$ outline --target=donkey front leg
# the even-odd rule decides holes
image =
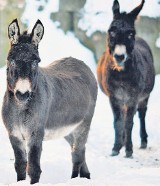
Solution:
[[[24,141],[23,139],[20,139],[14,136],[10,135],[9,137],[12,147],[14,151],[15,159],[15,169],[17,173],[17,181],[24,180],[26,179],[26,170],[27,162],[26,157],[27,157],[25,148]]]
[[[33,184],[39,182],[41,171],[42,173],[40,166],[40,160],[42,149],[42,139],[37,138],[37,140],[35,137],[31,137],[30,143],[28,145],[29,149],[28,156],[28,175],[30,176],[31,180],[31,182],[29,183]]]
[[[120,105],[118,105],[118,101],[117,101],[113,98],[114,99],[110,99],[110,101],[114,117],[114,122],[115,136],[115,140],[114,145],[113,147],[111,156],[116,156],[120,153],[119,152],[123,145],[124,131],[123,133],[124,123],[124,116],[122,111]]]

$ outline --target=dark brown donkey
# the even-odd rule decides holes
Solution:
[[[147,107],[149,97],[154,85],[155,74],[153,64],[153,59],[151,51],[149,47],[146,42],[142,39],[134,36],[136,33],[134,23],[137,16],[141,10],[143,6],[145,0],[142,0],[141,4],[129,13],[120,13],[119,2],[115,0],[113,6],[113,12],[114,18],[112,22],[108,31],[107,44],[106,51],[102,56],[98,64],[97,72],[99,85],[104,93],[109,96],[109,98],[114,117],[115,141],[112,153],[113,156],[118,155],[121,148],[124,144],[126,148],[126,157],[131,157],[133,152],[132,147],[132,141],[131,137],[133,124],[133,116],[138,109],[140,121],[140,126],[141,148],[147,148],[147,134],[145,124],[145,118]]]

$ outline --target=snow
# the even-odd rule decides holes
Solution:
[[[120,186],[127,186],[129,181],[134,186],[151,186],[158,185],[160,181],[160,160],[159,156],[160,152],[160,137],[159,133],[160,129],[160,120],[158,107],[160,104],[159,94],[160,90],[159,83],[160,85],[160,74],[156,78],[156,82],[154,90],[151,95],[146,121],[147,121],[147,129],[149,136],[149,144],[147,150],[140,150],[139,147],[140,140],[139,139],[139,123],[137,115],[135,116],[133,133],[134,155],[133,159],[128,159],[124,158],[125,153],[123,148],[121,151],[120,155],[116,157],[111,157],[110,155],[113,143],[114,133],[112,122],[113,118],[109,103],[108,98],[99,91],[97,103],[88,140],[86,147],[86,156],[88,165],[91,173],[92,179],[90,180],[78,178],[70,180],[72,163],[71,162],[70,147],[62,138],[54,141],[47,141],[43,143],[43,151],[41,159],[42,175],[38,186],[69,186],[73,185],[80,186]],[[10,144],[8,138],[6,130],[1,121],[0,130],[1,139],[0,144],[0,155],[1,159],[0,164],[0,177],[1,185],[18,186],[29,186],[29,180],[28,176],[26,181],[16,183],[16,175],[14,169],[14,155]],[[3,81],[1,82],[5,82],[5,69],[0,69],[0,75]],[[0,92],[0,99],[2,100],[5,88],[5,84],[2,84]]]
[[[159,36],[157,40],[156,41],[156,45],[159,49],[160,47],[160,34],[159,32]]]
[[[87,1],[85,5],[84,10],[82,10],[83,15],[81,21],[80,19],[78,27],[85,31],[88,36],[90,36],[96,31],[106,32],[108,29],[113,17],[112,12],[112,10],[113,0],[107,0],[109,1],[101,0],[87,0]],[[157,3],[160,1],[156,0],[146,0],[143,8],[141,12],[140,11],[140,15],[144,16],[155,17],[159,17],[160,15],[160,4]],[[129,12],[138,5],[140,4],[141,0],[134,0],[130,1],[126,0],[119,0],[120,6],[120,11],[122,12],[124,11]]]
[[[21,20],[29,24],[29,29],[30,33],[37,19],[41,20],[44,26],[45,33],[39,47],[39,51],[42,62],[41,61],[41,66],[44,66],[50,63],[54,60],[70,56],[78,58],[82,60],[86,60],[88,64],[90,64],[94,63],[94,58],[93,53],[80,44],[79,40],[76,38],[74,36],[71,32],[68,32],[66,36],[65,36],[63,31],[61,29],[57,29],[57,23],[55,24],[49,19],[51,10],[53,11],[50,6],[54,7],[55,11],[57,11],[58,7],[58,2],[57,0],[53,0],[49,1],[50,3],[46,5],[45,10],[42,12],[37,12],[37,4],[33,5],[34,1],[28,0],[27,1],[27,5],[26,10],[23,15]],[[32,11],[32,14],[30,14],[30,11]]]
[[[91,180],[84,179],[80,178],[70,179],[72,166],[71,159],[70,148],[64,139],[58,139],[54,141],[45,141],[43,144],[43,150],[41,160],[42,175],[41,173],[40,183],[34,185],[37,186],[115,186],[125,186],[129,185],[138,186],[152,186],[159,185],[160,181],[160,123],[159,109],[160,101],[159,95],[160,89],[160,75],[157,74],[155,86],[150,98],[146,121],[147,121],[147,129],[149,137],[149,142],[147,150],[139,150],[140,141],[139,136],[139,121],[136,113],[134,120],[133,137],[134,152],[133,159],[124,159],[125,153],[124,147],[121,151],[120,155],[116,157],[111,157],[110,155],[114,139],[113,118],[108,99],[99,89],[96,107],[86,148],[86,157],[88,166],[91,173]],[[73,56],[85,61],[87,65],[89,65],[95,75],[96,73],[96,68],[93,53],[80,44],[80,43],[71,32],[66,35],[51,22],[49,18],[49,11],[50,7],[46,5],[45,10],[41,13],[36,11],[36,5],[30,4],[31,0],[27,0],[28,6],[23,16],[23,20],[27,20],[29,26],[29,30],[31,30],[37,19],[40,19],[44,25],[45,29],[44,37],[39,46],[39,50],[42,61],[40,66],[45,66],[54,60],[68,56]],[[7,133],[0,116],[0,134],[1,138],[0,143],[0,185],[15,186],[29,186],[29,176],[27,180],[16,183],[16,174],[14,168],[14,155],[8,137]],[[0,69],[1,84],[0,95],[0,107],[2,104],[3,97],[6,87],[6,72],[5,67]],[[57,0],[53,0],[49,3],[53,3]],[[29,14],[31,10],[33,14]]]

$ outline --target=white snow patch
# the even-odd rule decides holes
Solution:
[[[26,0],[26,4],[25,11],[21,19],[22,21],[23,22],[24,22],[30,26],[29,29],[30,32],[34,23],[35,25],[36,20],[38,19],[42,19],[42,21],[47,19],[48,21],[51,12],[58,12],[59,10],[59,0],[51,0],[47,1],[48,3],[44,0],[40,1],[34,0],[35,1],[31,0]],[[42,11],[37,11],[39,6],[42,5],[44,6],[43,14]]]
[[[156,41],[156,47],[160,48],[160,34],[159,32],[159,37]]]

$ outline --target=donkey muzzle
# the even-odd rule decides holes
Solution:
[[[19,102],[26,102],[29,98],[31,96],[31,92],[28,91],[24,93],[21,93],[21,92],[17,90],[15,94],[16,97]]]
[[[14,91],[14,94],[16,98],[19,102],[23,102],[23,103],[27,101],[30,97],[32,92],[31,88],[31,84],[28,78],[22,79],[23,78],[19,78],[16,83]]]
[[[124,54],[120,55],[115,54],[114,57],[118,63],[121,63],[123,60],[124,62],[125,56]]]
[[[116,45],[114,50],[113,55],[114,59],[115,59],[119,66],[124,66],[124,62],[125,62],[127,58],[127,54],[126,47],[125,45]]]

